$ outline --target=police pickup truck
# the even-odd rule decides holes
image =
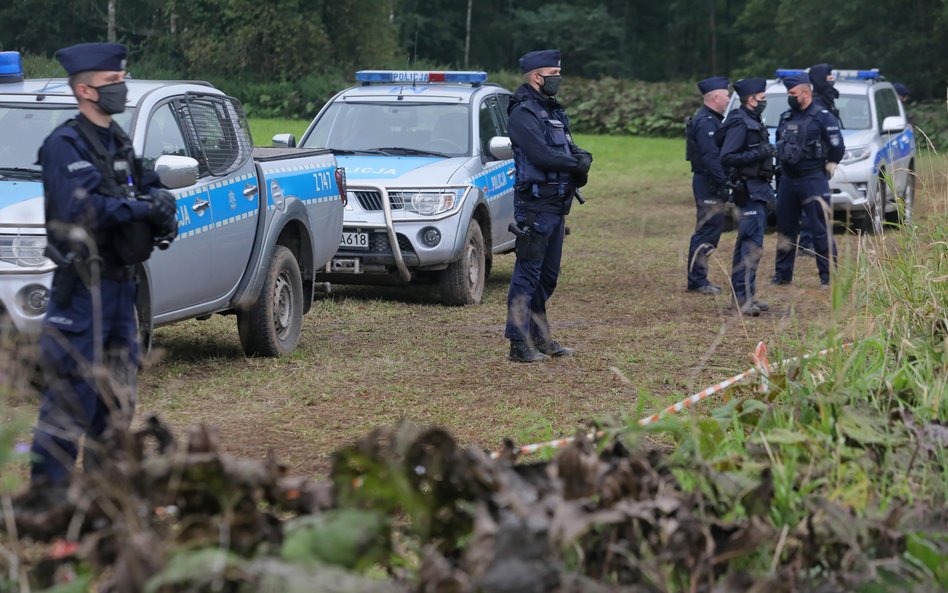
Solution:
[[[339,252],[317,275],[318,279],[346,284],[438,282],[443,304],[463,305],[480,303],[494,255],[514,250],[515,237],[507,229],[513,218],[514,165],[507,130],[507,108],[510,92],[487,81],[484,72],[359,71],[355,76],[360,85],[343,91],[333,97],[317,115],[299,142],[305,148],[329,148],[346,170],[349,194]],[[293,146],[296,139],[287,134],[274,137],[274,144]]]
[[[835,88],[840,92],[835,104],[840,114],[846,150],[843,159],[830,182],[831,200],[836,219],[855,221],[865,232],[882,233],[885,221],[910,223],[915,195],[915,164],[916,144],[912,126],[908,124],[905,110],[892,84],[885,81],[877,69],[867,70],[834,70]],[[774,80],[769,80],[766,91],[768,104],[762,119],[770,130],[773,142],[781,113],[787,109],[787,92],[781,81],[783,77],[806,72],[806,70],[778,69]],[[738,104],[735,93],[728,109],[736,108]],[[897,199],[901,199],[904,207],[900,216]]]
[[[143,344],[148,347],[153,327],[192,318],[206,318],[215,313],[235,313],[242,349],[249,355],[275,356],[294,350],[300,337],[302,317],[312,303],[315,272],[326,265],[338,248],[346,197],[344,175],[329,151],[317,149],[255,148],[240,103],[204,82],[128,80],[127,109],[114,118],[128,132],[146,168],[152,169],[177,197],[179,236],[166,250],[156,250],[138,271],[140,287],[137,305]],[[20,336],[35,336],[40,332],[55,264],[45,257],[44,200],[37,151],[51,130],[77,113],[76,102],[65,79],[23,80],[19,56],[12,52],[0,53],[0,318]]]

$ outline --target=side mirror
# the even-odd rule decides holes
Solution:
[[[888,116],[883,120],[882,129],[882,133],[894,133],[903,131],[907,124],[906,119],[900,115],[898,116]]]
[[[177,189],[189,186],[195,184],[198,178],[199,166],[198,161],[190,157],[174,155],[162,155],[156,160],[154,168],[162,184],[169,189]]]
[[[512,147],[511,141],[508,137],[498,136],[490,138],[488,145],[488,152],[493,159],[500,160],[505,160],[513,158]]]
[[[272,137],[272,147],[296,148],[296,139],[294,135],[287,133],[277,134]]]

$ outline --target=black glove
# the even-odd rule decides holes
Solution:
[[[760,144],[759,148],[759,152],[760,158],[764,158],[773,157],[776,155],[776,151],[775,146],[769,143]]]
[[[162,189],[155,189],[150,192],[150,197],[151,207],[149,211],[149,221],[155,229],[163,230],[169,228],[173,225],[176,232],[177,224],[176,216],[177,212],[176,198],[170,191]]]
[[[729,188],[726,184],[722,184],[716,188],[715,193],[717,198],[722,202],[726,202],[730,201],[731,197],[731,193]]]
[[[574,168],[572,172],[578,176],[583,176],[587,174],[591,166],[593,158],[591,154],[585,151],[580,152],[574,152],[573,154],[577,159],[578,163]]]

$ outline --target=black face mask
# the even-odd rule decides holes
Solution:
[[[540,89],[546,96],[552,97],[557,94],[560,86],[561,76],[558,75],[542,76],[544,82]]]
[[[96,103],[105,114],[112,115],[124,112],[128,89],[125,82],[118,82],[97,87],[90,87],[96,89],[99,94],[99,99]]]
[[[756,105],[753,110],[758,116],[762,116],[766,108],[767,104],[767,100],[760,100]]]
[[[788,104],[792,110],[796,111],[800,111],[801,109],[799,98],[795,96],[788,96]]]

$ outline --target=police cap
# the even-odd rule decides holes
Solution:
[[[733,86],[739,97],[743,98],[760,93],[766,92],[766,80],[763,78],[750,78],[736,81]]]
[[[87,71],[124,71],[126,65],[127,49],[124,45],[115,43],[81,43],[58,50],[55,55],[70,76]]]
[[[810,84],[809,78],[807,74],[795,74],[783,78],[783,83],[787,90],[789,90],[799,85],[804,84]]]
[[[910,88],[902,83],[894,83],[893,86],[895,90],[900,97],[904,97],[911,94]]]
[[[702,80],[697,83],[699,90],[703,95],[715,90],[726,90],[728,86],[729,82],[726,77],[719,76],[713,77]]]
[[[533,51],[526,54],[519,59],[519,63],[524,74],[540,68],[555,67],[560,67],[560,51],[555,49],[543,50]]]

